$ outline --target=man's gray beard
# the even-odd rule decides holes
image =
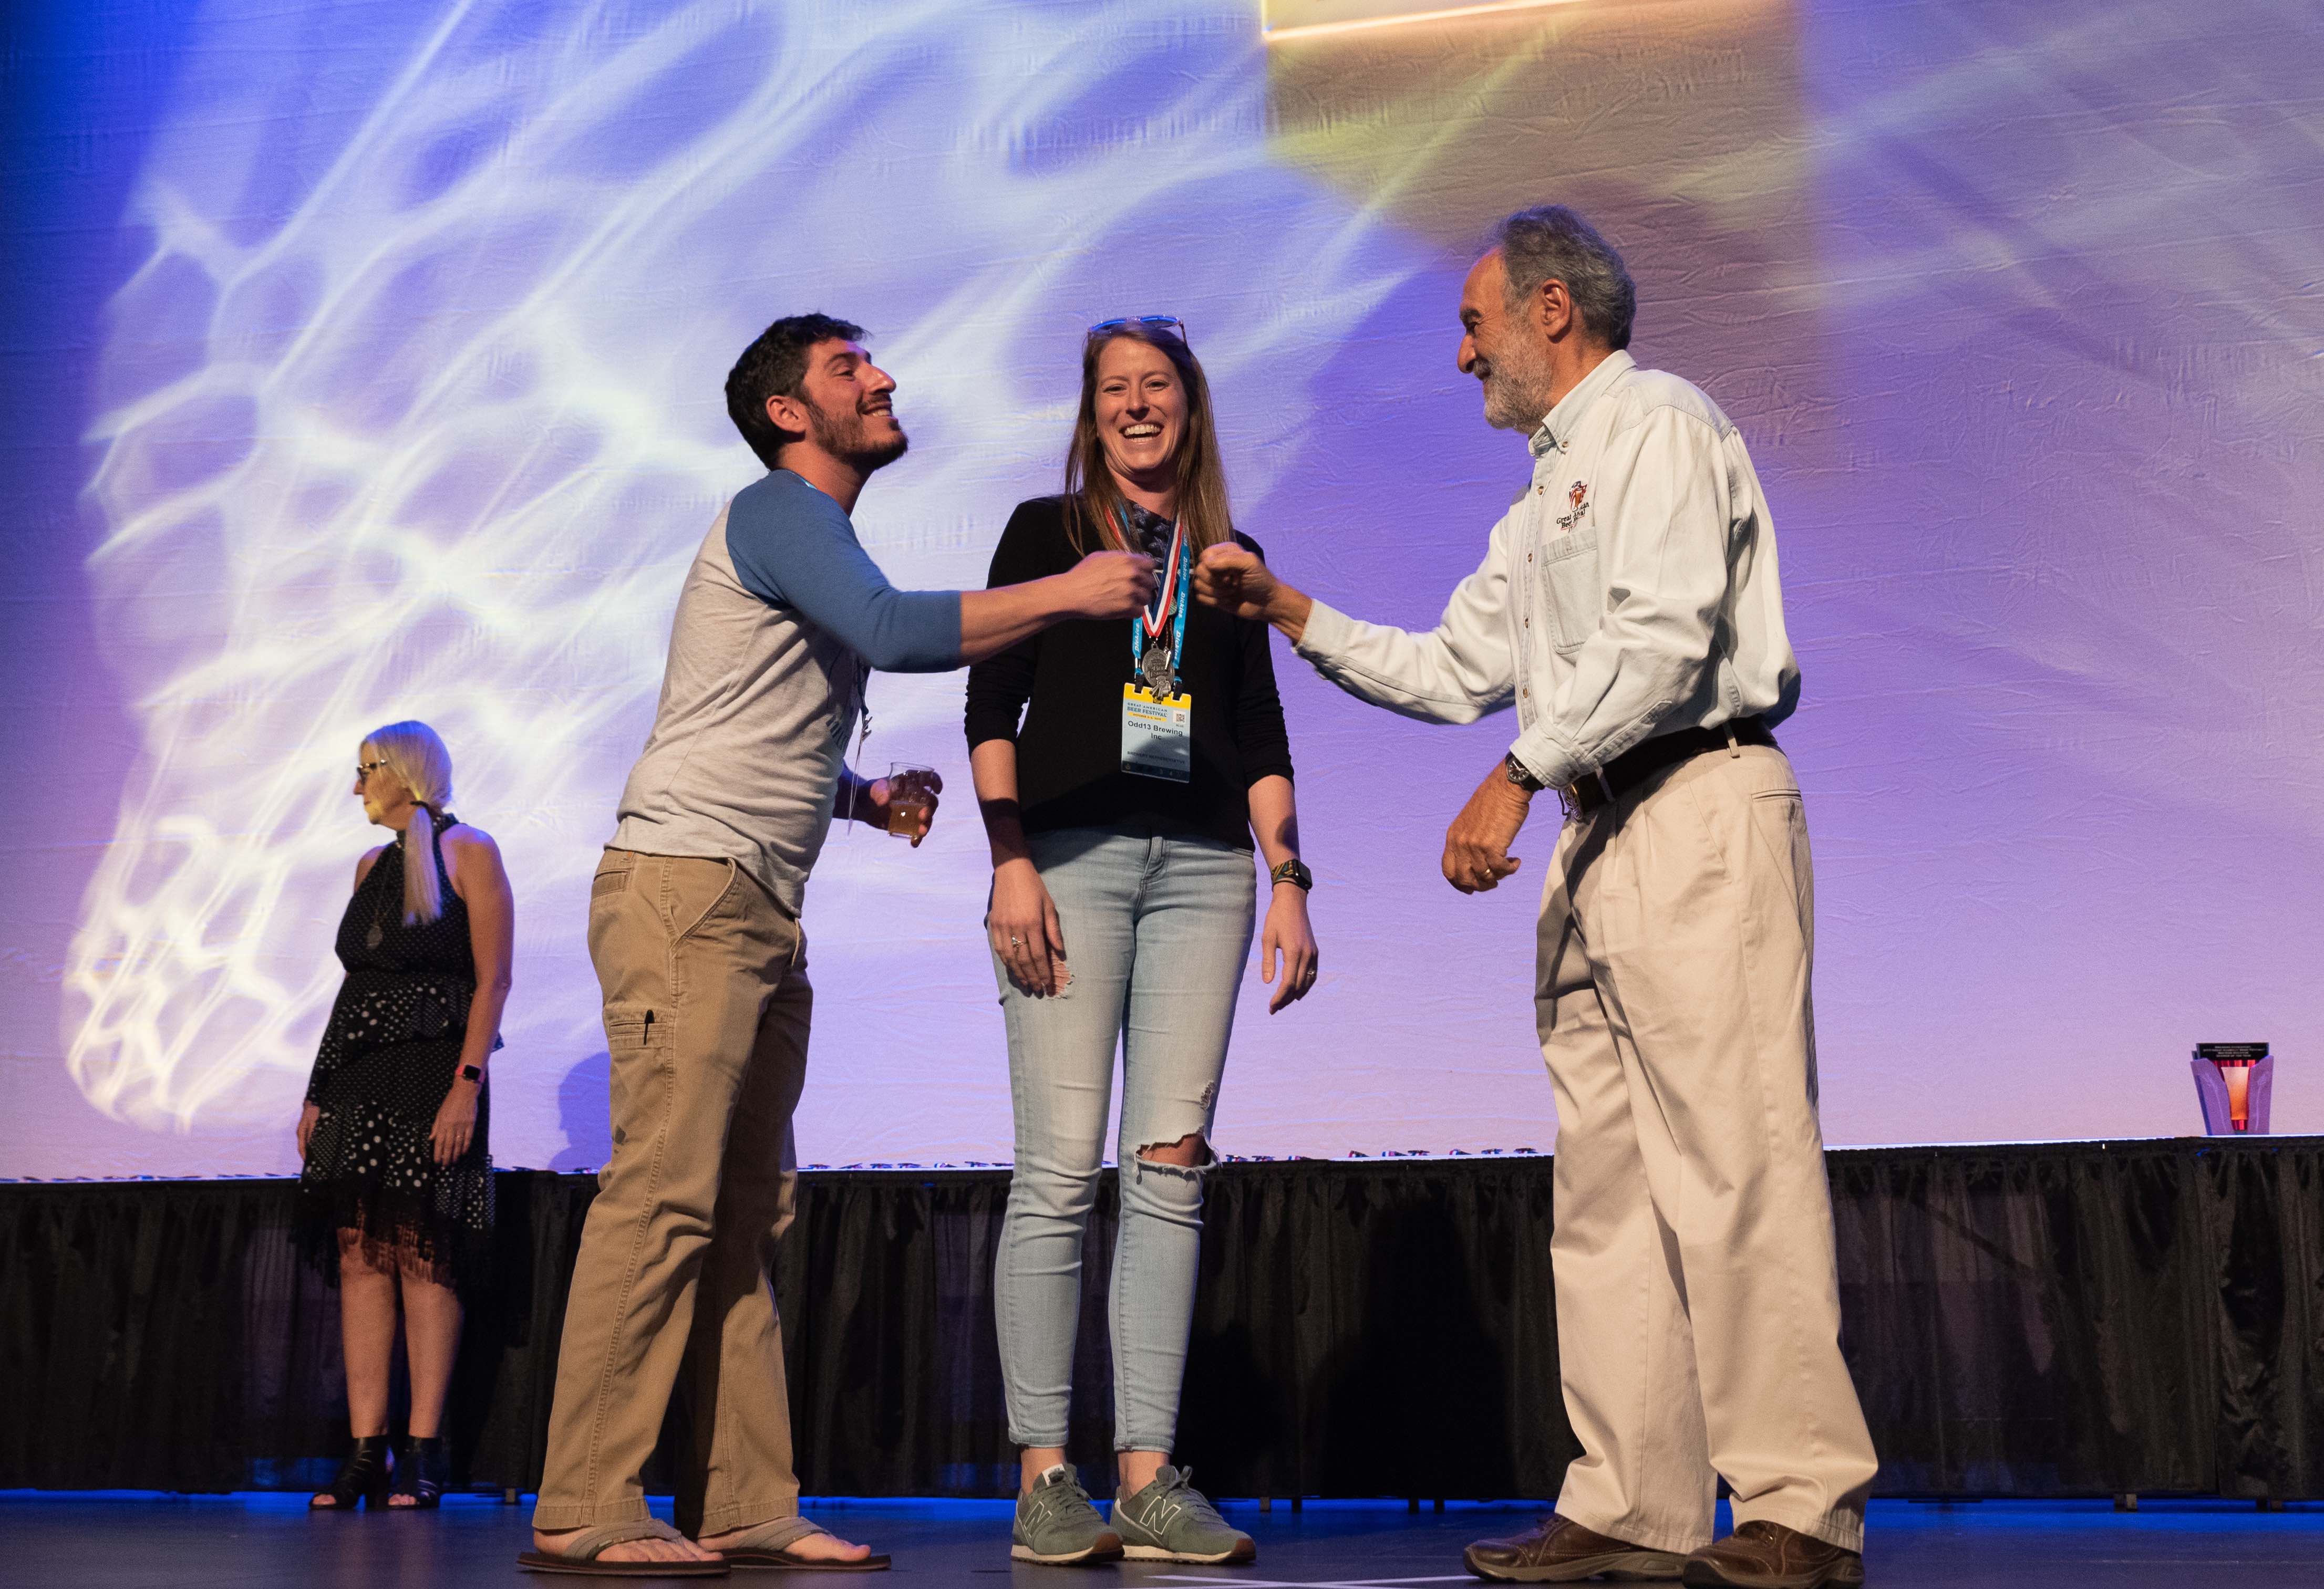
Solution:
[[[1484,417],[1490,427],[1529,433],[1538,428],[1553,405],[1546,400],[1549,382],[1548,360],[1544,356],[1536,366],[1522,355],[1515,360],[1505,358],[1489,363],[1491,378],[1485,385]]]

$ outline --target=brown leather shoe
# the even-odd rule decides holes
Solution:
[[[1730,1536],[1689,1556],[1683,1565],[1683,1584],[1708,1589],[1820,1589],[1826,1585],[1856,1586],[1866,1583],[1862,1556],[1766,1520],[1742,1523]]]
[[[1466,1548],[1462,1560],[1470,1572],[1480,1578],[1520,1583],[1572,1582],[1600,1575],[1616,1579],[1676,1580],[1686,1558],[1674,1553],[1651,1549],[1600,1535],[1552,1512],[1524,1536],[1477,1541]]]

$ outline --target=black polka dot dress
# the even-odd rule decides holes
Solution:
[[[489,1079],[480,1090],[474,1134],[466,1153],[447,1167],[436,1164],[431,1140],[435,1118],[456,1078],[475,985],[467,908],[454,890],[441,857],[440,832],[458,820],[447,812],[437,819],[432,860],[438,871],[443,913],[435,922],[404,923],[404,840],[387,847],[351,899],[338,932],[336,950],[347,972],[318,1053],[307,1097],[319,1110],[302,1169],[301,1246],[313,1262],[336,1276],[339,1229],[357,1230],[374,1267],[399,1263],[470,1293],[487,1278],[494,1202],[488,1144]]]

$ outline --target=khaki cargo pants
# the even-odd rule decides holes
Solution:
[[[796,1514],[798,1502],[780,1330],[769,1276],[776,1247],[793,1218],[796,1164],[790,1119],[804,1083],[812,1001],[799,923],[734,862],[608,850],[594,881],[587,942],[602,987],[610,1061],[612,1153],[588,1215],[568,1298],[535,1527],[550,1531],[647,1518],[641,1473],[655,1446],[680,1366],[693,1374],[696,1438],[678,1497],[681,1526],[704,1534]]]

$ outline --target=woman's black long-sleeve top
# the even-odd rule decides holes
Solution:
[[[1120,767],[1123,685],[1133,681],[1128,620],[1066,620],[969,669],[964,723],[970,748],[998,738],[1015,741],[1021,822],[1027,833],[1145,821],[1159,832],[1210,838],[1244,849],[1252,846],[1247,788],[1262,776],[1294,774],[1265,623],[1236,619],[1195,602],[1188,609],[1180,689],[1191,696],[1191,779],[1185,784],[1124,772]],[[991,561],[988,585],[996,587],[1065,573],[1081,559],[1068,535],[1062,497],[1021,502],[1008,523]],[[1238,543],[1263,557],[1256,542],[1238,533]]]

